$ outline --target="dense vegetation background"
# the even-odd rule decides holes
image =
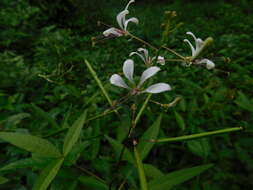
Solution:
[[[142,134],[145,127],[151,125],[162,111],[164,116],[161,126],[162,130],[160,136],[176,136],[198,132],[240,126],[244,126],[246,131],[182,143],[157,145],[144,162],[154,164],[165,173],[186,167],[212,162],[216,166],[181,186],[174,188],[180,190],[188,189],[223,190],[227,188],[234,190],[253,189],[253,148],[252,128],[253,100],[253,13],[253,2],[248,0],[232,1],[193,1],[189,0],[173,1],[139,0],[131,8],[131,14],[140,19],[140,25],[131,27],[133,33],[155,45],[160,45],[163,28],[160,26],[164,20],[164,10],[177,11],[177,16],[173,22],[184,24],[172,32],[166,42],[168,47],[174,48],[183,54],[190,49],[181,41],[186,37],[185,32],[191,31],[201,38],[212,36],[215,41],[205,54],[216,63],[216,70],[210,71],[197,67],[184,68],[180,64],[171,62],[162,67],[166,72],[159,75],[163,82],[167,82],[174,88],[171,92],[154,97],[154,100],[169,104],[177,95],[183,98],[176,107],[166,110],[150,103],[138,127],[136,136]],[[56,129],[54,119],[61,125],[67,116],[70,124],[89,106],[89,115],[97,115],[109,107],[84,63],[84,59],[89,60],[110,93],[111,97],[116,100],[123,96],[124,91],[120,91],[109,84],[108,80],[111,74],[120,71],[123,63],[131,51],[135,51],[142,44],[123,38],[108,40],[92,46],[91,38],[100,35],[107,27],[97,24],[97,20],[116,26],[115,17],[128,1],[104,0],[59,0],[55,1],[43,0],[0,0],[0,130],[27,133],[46,138],[60,147],[65,133],[54,133]],[[117,116],[111,115],[91,123],[91,127],[83,131],[82,139],[99,136],[95,139],[84,141],[82,150],[78,147],[78,157],[71,154],[51,186],[51,190],[67,190],[82,172],[73,165],[82,165],[106,180],[119,178],[112,165],[113,151],[103,134],[118,138],[119,126],[128,126],[130,121],[128,107],[124,107],[122,119],[117,122]],[[40,170],[46,163],[34,155],[36,161],[0,171],[3,175],[11,180],[0,186],[0,189],[24,190],[31,188]],[[1,141],[0,166],[3,167],[10,163],[27,158],[30,153]],[[82,189],[87,185],[81,179],[76,189]],[[170,58],[170,54],[164,52],[164,56]]]

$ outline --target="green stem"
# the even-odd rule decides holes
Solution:
[[[134,122],[135,127],[138,122],[141,116],[149,101],[152,95],[153,94],[149,94],[146,99],[141,108],[136,117],[134,121]]]
[[[97,83],[101,90],[104,95],[111,106],[113,107],[113,103],[104,87],[101,81],[98,77],[96,73],[93,69],[89,62],[86,60],[85,59],[85,63],[89,70],[91,74]],[[115,109],[114,112],[118,114],[118,113]]]
[[[149,43],[134,35],[130,33],[127,34],[132,37],[134,39],[148,46],[157,51],[159,51],[159,49]],[[175,51],[165,46],[163,46],[161,47],[169,51],[182,59],[185,60],[185,57],[181,55]]]
[[[166,138],[159,139],[155,140],[156,139],[151,140],[151,142],[159,143],[168,142],[179,142],[183,141],[196,139],[205,137],[210,136],[222,134],[227,133],[238,131],[244,130],[243,129],[243,127],[236,127],[232,128],[224,129],[208,132],[205,132],[197,134],[187,135],[178,137]]]
[[[185,60],[185,57],[181,55],[175,51],[165,46],[163,46],[161,47],[169,51],[182,59]]]
[[[137,167],[139,175],[141,190],[148,190],[148,186],[145,173],[142,161],[141,162],[141,157],[135,145],[134,147],[134,153],[137,165]]]

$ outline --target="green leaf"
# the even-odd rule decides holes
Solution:
[[[117,127],[117,139],[120,143],[121,142],[127,137],[129,130],[131,126],[131,116],[130,118],[131,114],[129,113],[122,115],[120,119],[119,127]]]
[[[26,134],[17,133],[11,132],[0,132],[0,139],[1,139],[10,143],[18,147],[26,150],[33,153],[37,153],[46,157],[59,157],[62,155],[61,154],[57,148],[52,144],[48,141],[44,139],[34,136]]]
[[[3,184],[9,181],[10,180],[4,177],[0,176],[0,184]]]
[[[142,136],[139,141],[139,144],[137,146],[140,151],[141,157],[142,160],[146,158],[147,154],[148,155],[155,143],[149,142],[147,141],[153,139],[157,139],[157,137],[159,133],[160,125],[162,117],[162,115],[161,114],[153,124],[152,126],[148,128]]]
[[[203,158],[207,158],[210,153],[210,146],[208,140],[205,138],[203,138],[201,139],[188,141],[187,144],[188,148],[192,151],[191,152]]]
[[[0,170],[0,171],[13,170],[21,168],[24,168],[31,167],[43,164],[43,161],[39,161],[32,158],[25,158],[27,159],[18,160],[14,162],[10,163],[5,166],[3,166]]]
[[[185,123],[183,118],[178,112],[174,111],[175,116],[177,123],[181,130],[185,130]]]
[[[40,175],[36,181],[34,186],[33,186],[32,190],[46,190],[57,174],[64,160],[64,158],[61,158],[54,160],[42,171]]]
[[[129,162],[130,163],[134,164],[135,162],[133,156],[127,148],[122,145],[122,144],[115,140],[109,137],[110,136],[105,136],[106,138],[112,146],[114,150],[116,155],[116,159],[118,160],[120,156],[122,150],[124,150],[124,152],[122,156],[122,160],[125,160]]]
[[[138,171],[139,177],[140,182],[141,190],[148,190],[148,186],[145,173],[142,161],[141,156],[136,146],[134,146],[134,153],[136,161]]]
[[[237,93],[239,94],[239,97],[236,99],[235,103],[242,108],[248,111],[253,112],[253,104],[246,96],[246,95],[241,92]]]
[[[214,165],[212,164],[205,164],[207,165],[202,165],[190,168],[184,169],[179,170],[165,175],[162,177],[152,180],[149,184],[150,189],[155,190],[168,190],[172,188],[173,186],[181,184],[186,181],[194,177],[199,175],[199,174],[212,167]]]
[[[53,118],[46,112],[39,107],[34,104],[32,104],[33,109],[36,111],[38,115],[44,119],[54,127],[56,128],[60,128],[59,126],[54,119],[55,118]]]
[[[7,118],[6,120],[2,121],[1,120],[1,124],[3,122],[7,123],[4,125],[11,126],[15,126],[20,123],[23,119],[30,117],[31,117],[31,115],[27,113],[18,113],[20,114],[13,115]]]
[[[107,190],[109,189],[106,184],[105,184],[98,180],[94,178],[86,176],[80,176],[79,179],[80,182],[86,187],[90,190]]]
[[[143,164],[146,175],[151,178],[159,178],[165,175],[157,168],[150,164]]]
[[[65,157],[70,151],[74,145],[77,141],[81,133],[82,128],[86,120],[87,112],[87,110],[86,109],[83,113],[74,123],[69,129],[67,134],[66,135],[64,142],[63,149],[63,153]]]
[[[94,159],[96,158],[99,152],[100,148],[100,138],[95,138],[92,140],[91,147],[91,158]],[[97,121],[94,121],[94,125],[96,125],[91,129],[95,130],[93,132],[93,136],[95,137],[100,135],[100,125],[99,120],[95,120]]]

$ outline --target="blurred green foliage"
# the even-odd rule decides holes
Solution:
[[[252,2],[247,0],[224,2],[226,1],[146,1],[142,0],[131,7],[131,13],[141,21],[137,27],[130,27],[133,33],[155,45],[161,45],[161,36],[163,32],[164,10],[176,11],[175,24],[183,22],[177,29],[171,32],[165,41],[167,46],[175,49],[184,55],[189,55],[188,48],[182,41],[186,37],[185,32],[191,31],[202,38],[210,36],[214,37],[214,43],[205,51],[205,55],[216,63],[216,68],[213,72],[197,67],[186,68],[174,62],[167,62],[159,76],[161,81],[167,82],[173,87],[173,91],[153,97],[156,102],[169,103],[177,96],[183,97],[178,105],[167,110],[153,104],[149,105],[136,131],[136,137],[142,136],[146,126],[151,126],[159,115],[164,113],[159,137],[183,135],[237,126],[245,127],[245,132],[167,145],[156,145],[144,162],[156,166],[166,173],[186,167],[214,162],[215,167],[208,172],[174,189],[179,190],[193,189],[220,190],[228,188],[232,190],[252,189],[253,151],[252,125],[253,121],[253,46],[252,39],[253,27]],[[89,115],[97,115],[109,107],[84,63],[84,59],[89,60],[113,99],[120,99],[124,94],[108,84],[108,80],[111,74],[120,71],[123,63],[131,51],[135,51],[142,44],[122,38],[107,40],[91,46],[91,38],[99,35],[108,27],[97,25],[97,21],[102,21],[112,25],[116,24],[115,16],[127,2],[92,0],[58,0],[53,2],[48,0],[0,0],[0,131],[12,131],[44,137],[59,147],[63,142],[65,133],[58,132],[57,123],[67,128],[89,106]],[[112,148],[103,135],[111,136],[122,142],[131,123],[131,118],[128,105],[124,105],[122,109],[123,116],[119,119],[114,114],[89,123],[89,127],[82,132],[81,138],[67,157],[59,173],[51,186],[51,190],[78,189],[87,187],[96,189],[96,182],[80,168],[84,167],[107,181],[114,180],[118,182],[130,171],[128,163],[118,167],[113,164],[117,159]],[[31,188],[39,172],[51,160],[43,159],[38,155],[26,152],[1,141],[0,159],[2,167],[18,161],[11,169],[0,170],[2,176],[9,178],[9,182],[1,185],[0,189],[26,190]],[[136,180],[138,173],[134,172],[128,179],[132,187],[137,187]],[[172,54],[161,52],[167,58],[172,58]],[[123,173],[118,174],[116,168]],[[125,126],[124,130],[118,126]]]

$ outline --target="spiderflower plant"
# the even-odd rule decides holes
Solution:
[[[124,62],[123,67],[123,72],[125,76],[128,80],[131,85],[131,87],[128,85],[126,83],[122,78],[121,76],[117,74],[113,74],[110,78],[110,83],[116,86],[130,90],[132,95],[137,95],[143,93],[151,93],[156,94],[154,93],[159,93],[171,90],[171,86],[165,83],[157,83],[148,87],[149,88],[143,89],[142,87],[146,80],[150,78],[156,74],[160,71],[160,68],[156,66],[150,67],[143,72],[141,76],[140,80],[138,84],[135,83],[133,75],[134,73],[134,61],[130,59],[128,59]]]
[[[130,0],[124,10],[119,13],[116,18],[117,22],[119,26],[119,28],[112,27],[104,31],[103,34],[105,37],[112,36],[119,37],[127,34],[128,32],[127,28],[129,23],[132,22],[138,25],[139,21],[137,18],[133,17],[126,19],[126,17],[129,13],[129,11],[128,9],[130,4],[135,2],[135,0]]]
[[[192,44],[188,39],[184,39],[184,42],[188,43],[191,49],[191,54],[192,52],[191,59],[191,60],[195,60],[194,63],[195,64],[200,65],[205,64],[206,68],[208,69],[212,69],[216,66],[215,65],[211,60],[205,58],[203,59],[196,59],[196,58],[201,52],[204,48],[206,46],[207,42],[204,41],[200,38],[196,38],[196,36],[191,32],[189,32],[185,33],[191,36],[192,36],[195,42],[195,48]]]
[[[144,48],[139,48],[138,47],[137,52],[131,52],[129,56],[136,55],[137,55],[142,59],[145,64],[149,66],[150,65],[152,65],[152,63],[155,59],[157,63],[163,65],[165,64],[165,60],[164,57],[160,56],[156,57],[158,58],[154,57],[150,57],[149,54],[148,50]]]

